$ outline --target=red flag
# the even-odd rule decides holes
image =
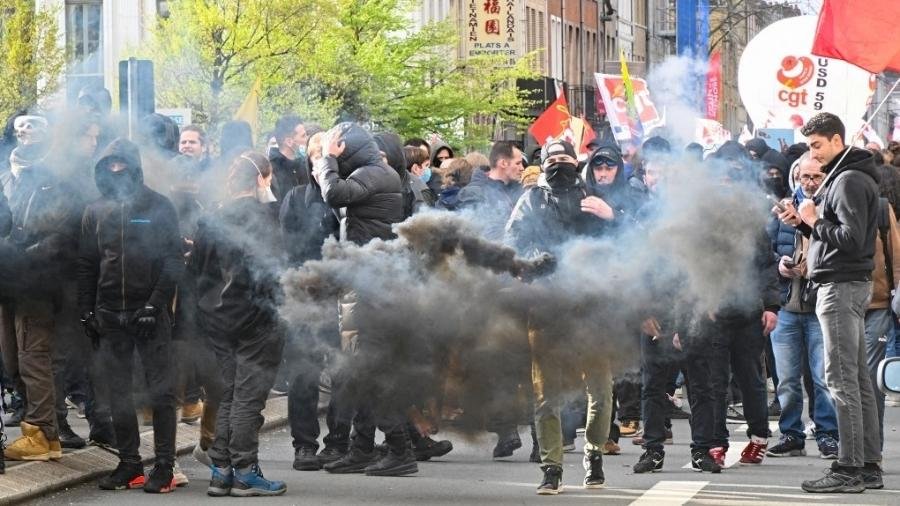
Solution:
[[[721,55],[720,51],[715,51],[710,58],[709,69],[707,73],[705,104],[706,102],[706,118],[716,120],[718,116],[719,105],[720,101],[721,67]]]
[[[538,143],[542,146],[546,143],[548,139],[555,139],[561,136],[568,127],[571,117],[564,93],[560,95],[537,119],[528,130]]]
[[[589,143],[597,138],[596,134],[592,128],[589,122],[583,116],[581,117],[583,124],[583,130],[581,144],[579,152],[582,153],[591,154],[587,147]]]
[[[896,22],[900,17],[900,3],[896,0],[868,0],[864,2],[853,2],[846,0],[825,0],[820,13],[813,47],[811,52],[815,55],[841,59],[876,74],[889,70],[900,72],[900,38],[891,35],[896,29]]]

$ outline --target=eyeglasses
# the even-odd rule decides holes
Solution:
[[[591,159],[591,164],[592,168],[599,168],[599,166],[606,166],[609,168],[617,168],[618,166],[617,162],[605,157],[599,156]]]
[[[801,175],[799,179],[803,182],[820,182],[824,180],[824,175]]]

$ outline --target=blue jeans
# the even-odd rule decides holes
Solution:
[[[807,360],[814,387],[814,411],[813,416],[818,434],[838,435],[836,411],[825,381],[824,364],[824,345],[822,329],[815,313],[798,313],[782,310],[778,316],[778,323],[771,336],[772,346],[779,378],[777,393],[782,410],[779,422],[780,433],[804,440],[804,426],[801,420],[803,406],[802,361]]]

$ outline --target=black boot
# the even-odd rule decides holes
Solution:
[[[586,473],[584,480],[584,489],[597,489],[605,487],[605,478],[602,466],[602,452],[592,452],[590,453],[586,453],[583,459],[583,463]]]
[[[500,436],[496,445],[493,451],[493,459],[509,457],[512,456],[514,451],[522,446],[522,443],[518,434],[515,430]]]
[[[60,443],[62,448],[73,449],[80,449],[86,446],[85,440],[74,432],[66,420],[58,420],[58,431]]]
[[[323,465],[316,454],[317,448],[310,446],[299,447],[295,452],[295,457],[293,463],[293,469],[300,471],[316,471],[321,469]]]
[[[452,451],[453,447],[452,443],[448,440],[435,441],[428,436],[419,438],[414,447],[415,456],[417,461],[426,461],[434,457],[440,457]]]
[[[537,490],[537,495],[557,495],[563,491],[562,478],[562,467],[554,465],[541,466],[541,468],[544,473],[543,479]]]
[[[350,451],[340,458],[323,466],[327,472],[337,474],[360,473],[364,472],[367,467],[374,462],[378,455],[374,450],[367,452],[353,446]]]
[[[386,436],[386,445],[388,449],[387,453],[376,462],[365,468],[365,474],[371,476],[402,476],[417,473],[418,469],[416,461],[416,456],[412,449],[409,437],[405,427],[394,431]]]

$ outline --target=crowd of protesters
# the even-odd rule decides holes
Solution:
[[[22,436],[5,444],[4,460],[48,461],[90,443],[117,452],[120,465],[98,482],[101,489],[164,493],[188,482],[174,460],[177,423],[201,423],[201,436],[192,455],[211,469],[209,496],[278,495],[287,485],[264,478],[256,453],[267,397],[287,394],[295,470],[387,476],[415,474],[419,463],[452,452],[451,441],[432,439],[441,423],[483,407],[481,428],[498,434],[492,458],[507,458],[522,446],[518,426],[531,425],[531,461],[541,465],[540,495],[562,491],[563,453],[573,451],[577,428],[584,427],[584,487],[604,487],[603,455],[619,455],[623,436],[644,448],[634,473],[662,471],[673,418],[690,418],[692,468],[698,472],[722,473],[730,441],[727,422],[746,423],[748,440],[739,462],[758,466],[767,457],[805,456],[807,440],[813,440],[821,457],[835,462],[823,478],[802,483],[808,492],[854,492],[883,487],[880,469],[885,398],[874,385],[879,360],[899,353],[892,307],[899,267],[900,144],[883,150],[848,147],[843,123],[828,113],[813,117],[802,130],[808,141],[778,152],[756,138],[743,145],[729,141],[704,158],[700,145],[676,146],[659,136],[623,153],[615,144],[591,144],[585,157],[566,141],[551,141],[528,157],[517,143],[497,140],[487,153],[458,153],[448,145],[342,123],[327,130],[288,114],[272,130],[267,153],[257,151],[249,124],[232,121],[223,126],[218,147],[198,125],[179,127],[163,115],[146,116],[130,141],[110,112],[105,90],[85,90],[72,114],[52,118],[22,112],[7,123],[0,167],[0,323],[5,424],[20,426]],[[754,232],[752,259],[760,290],[753,303],[726,303],[715,313],[689,323],[676,307],[653,310],[623,341],[640,360],[635,371],[614,375],[609,357],[583,346],[560,346],[559,330],[538,320],[524,322],[523,339],[509,349],[478,350],[476,360],[496,364],[487,402],[466,404],[478,387],[428,396],[415,406],[375,379],[392,373],[392,337],[364,330],[378,303],[351,292],[336,297],[335,329],[291,328],[279,316],[282,272],[320,258],[329,238],[359,245],[395,238],[394,225],[428,210],[477,215],[485,239],[505,245],[524,258],[553,258],[570,239],[612,237],[663,212],[659,191],[674,160],[721,164],[723,181],[752,178],[762,200],[768,195],[775,206],[768,227]],[[139,452],[139,424],[153,424],[155,464],[146,476]],[[323,385],[329,386],[324,447],[320,449],[319,402]],[[68,403],[88,419],[87,439],[70,427]],[[778,419],[780,439],[770,442],[769,417]],[[528,409],[519,409],[519,392],[526,390]],[[384,444],[376,444],[376,428],[385,434]],[[767,376],[776,392],[769,402]]]

